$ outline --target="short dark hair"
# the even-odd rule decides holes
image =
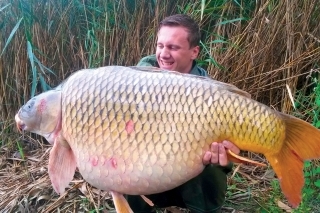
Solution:
[[[186,28],[188,32],[188,39],[190,46],[190,47],[194,47],[200,44],[200,35],[201,37],[199,26],[190,16],[183,14],[174,14],[176,15],[169,16],[162,20],[159,25],[158,31],[160,30],[162,26],[180,26]]]

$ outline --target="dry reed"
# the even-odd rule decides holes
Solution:
[[[1,148],[0,169],[0,209],[5,211],[24,212],[32,211],[43,212],[54,211],[69,212],[84,211],[104,205],[109,209],[110,200],[108,196],[85,184],[78,173],[68,194],[59,198],[53,192],[46,172],[49,147],[27,136],[21,139],[14,130],[14,115],[19,107],[34,94],[41,92],[49,85],[55,87],[72,72],[84,68],[111,65],[135,65],[142,56],[154,53],[157,25],[162,18],[169,14],[183,11],[193,16],[204,30],[203,46],[200,61],[212,61],[207,64],[209,73],[212,77],[225,82],[230,82],[252,94],[253,98],[284,112],[291,112],[292,106],[285,85],[289,86],[293,94],[298,90],[307,93],[307,87],[310,83],[306,77],[313,70],[319,69],[320,49],[320,26],[319,22],[320,10],[317,0],[287,0],[283,1],[267,0],[256,1],[257,5],[249,13],[249,20],[226,22],[226,17],[240,18],[242,12],[234,1],[228,1],[219,8],[214,8],[217,13],[210,12],[209,3],[202,20],[200,16],[200,3],[195,4],[185,0],[169,1],[122,0],[116,1],[33,1],[33,4],[23,1],[13,0],[0,2],[0,48],[3,53],[0,57],[0,132]],[[240,172],[255,184],[259,182],[260,186],[265,184],[261,191],[268,190],[268,181],[259,178],[265,172],[244,166]],[[21,147],[27,157],[16,156],[16,142],[23,145],[27,141],[27,145]],[[17,30],[11,39],[10,34],[20,19],[22,20]],[[255,159],[261,156],[248,153]],[[211,42],[218,39],[226,42]],[[247,1],[242,1],[245,9]],[[220,67],[211,62],[216,62]]]

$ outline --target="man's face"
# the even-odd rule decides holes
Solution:
[[[157,46],[156,51],[156,55],[159,66],[163,69],[177,71],[183,73],[189,73],[192,67],[192,63],[194,59],[198,56],[199,50],[199,46],[194,47],[190,47],[190,45],[187,39],[188,37],[188,33],[184,27],[176,26],[162,26],[158,32]]]

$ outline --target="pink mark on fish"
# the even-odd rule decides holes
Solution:
[[[129,120],[126,124],[126,125],[125,129],[128,134],[132,133],[134,130],[134,122],[131,120]]]
[[[41,99],[40,102],[40,103],[37,108],[37,109],[39,112],[43,112],[45,110],[46,106],[46,100],[45,99]]]
[[[117,169],[117,163],[116,159],[112,157],[111,159],[110,157],[110,160],[111,164],[114,169]]]
[[[94,156],[90,157],[90,162],[92,166],[97,166],[98,164],[98,157],[97,156]]]

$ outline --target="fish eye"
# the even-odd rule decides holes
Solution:
[[[33,100],[29,101],[26,105],[27,109],[30,110],[32,109],[35,103],[35,102],[36,101]]]

